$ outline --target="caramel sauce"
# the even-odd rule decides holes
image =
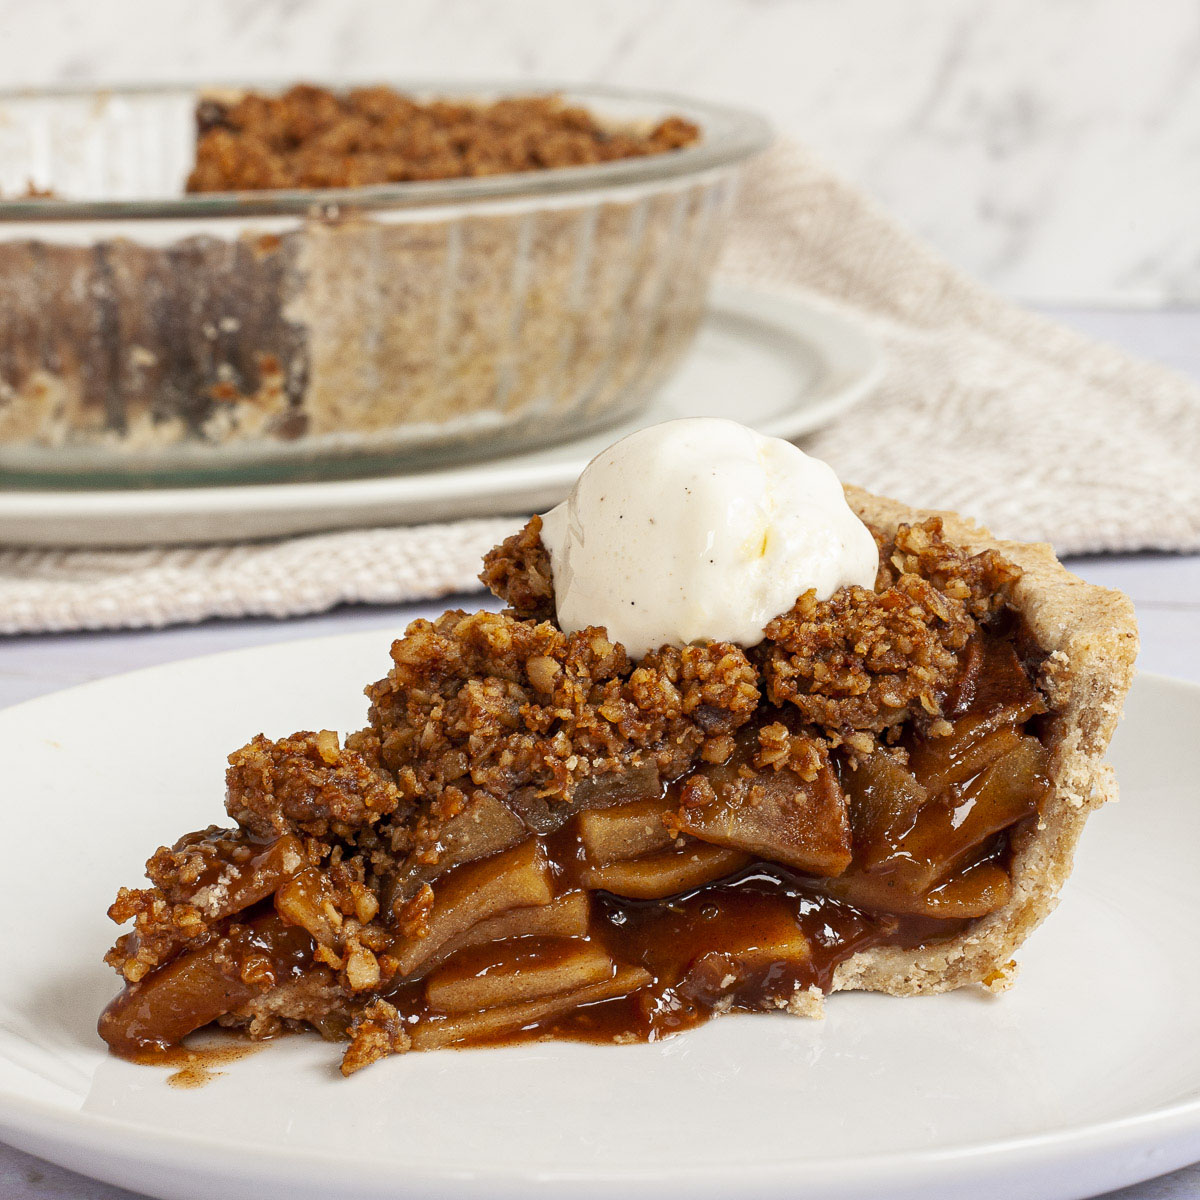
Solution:
[[[818,882],[773,864],[756,863],[723,881],[666,900],[634,901],[595,892],[586,940],[598,942],[616,962],[645,967],[653,981],[630,995],[579,1007],[564,1016],[499,1036],[467,1040],[462,1045],[507,1044],[548,1038],[596,1043],[655,1041],[702,1024],[717,1012],[783,1009],[794,996],[812,987],[828,992],[837,965],[858,951],[874,945],[918,946],[958,934],[970,921],[865,912],[821,893]],[[442,969],[473,976],[510,969],[514,964],[544,965],[563,952],[562,945],[534,937],[469,948],[450,958]],[[430,1013],[420,981],[400,983],[387,997],[412,1024]],[[808,949],[808,955],[788,959],[785,950],[799,932]]]
[[[243,1059],[258,1052],[265,1043],[251,1041],[234,1033],[227,1033],[216,1041],[196,1044],[194,1039],[175,1045],[144,1050],[132,1056],[132,1060],[140,1064],[174,1069],[166,1081],[169,1086],[180,1089],[193,1089],[205,1086],[225,1072],[214,1069]]]
[[[573,1012],[550,1031],[555,1035],[590,1041],[653,1041],[705,1022],[717,1007],[747,1011],[786,1005],[791,996],[812,986],[827,991],[836,964],[856,950],[887,937],[894,929],[887,919],[876,919],[806,890],[778,867],[758,863],[731,880],[670,901],[629,902],[602,893],[595,898],[594,934],[618,961],[635,963],[648,969],[654,982],[632,996]],[[809,944],[810,956],[791,959],[777,956],[798,930]],[[756,950],[768,961],[755,963]]]

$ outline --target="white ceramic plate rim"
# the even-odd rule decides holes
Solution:
[[[606,434],[592,435],[532,453],[407,474],[329,481],[136,489],[0,490],[0,542],[23,540],[3,533],[5,519],[27,529],[37,525],[36,544],[55,544],[54,525],[67,522],[85,533],[88,544],[101,541],[107,523],[176,517],[182,520],[236,515],[248,511],[258,514],[313,514],[312,532],[331,527],[320,518],[334,508],[368,512],[387,504],[395,513],[387,523],[515,513],[543,506],[547,497],[568,490],[593,452],[606,443]],[[785,331],[826,366],[826,377],[792,409],[755,423],[761,433],[792,440],[821,427],[859,401],[874,387],[882,374],[883,360],[879,345],[861,326],[807,294],[796,290],[754,291],[718,286],[714,290],[709,310]],[[614,437],[644,422],[634,420],[612,430]],[[538,461],[547,451],[556,454],[550,461]],[[646,415],[653,418],[653,402]]]
[[[1106,1172],[1101,1188],[1110,1189],[1161,1174],[1194,1161],[1200,1113],[1200,1098],[1112,1120],[1046,1134],[972,1143],[935,1150],[804,1159],[764,1165],[745,1163],[733,1168],[715,1166],[588,1170],[496,1168],[487,1172],[405,1168],[403,1197],[443,1196],[451,1184],[460,1197],[495,1196],[497,1186],[520,1186],[524,1194],[559,1194],[560,1185],[578,1183],[599,1189],[621,1184],[664,1182],[687,1183],[693,1197],[728,1196],[731,1189],[772,1186],[806,1189],[795,1194],[871,1195],[880,1184],[888,1184],[890,1195],[920,1194],[928,1185],[944,1186],[957,1178],[974,1185],[973,1195],[992,1194],[980,1187],[979,1172],[1017,1169],[1023,1177],[1030,1169],[1077,1164],[1079,1155],[1091,1150],[1106,1162],[1124,1152],[1144,1148],[1156,1161],[1151,1171],[1116,1177]],[[110,1118],[61,1110],[47,1103],[0,1094],[0,1130],[11,1144],[48,1156],[58,1147],[102,1148],[107,1156],[119,1152],[131,1161],[176,1165],[185,1160],[200,1167],[213,1154],[237,1153],[255,1168],[246,1173],[280,1182],[311,1180],[316,1165],[342,1172],[347,1164],[335,1155],[312,1150],[301,1153],[272,1146],[232,1147],[218,1140],[179,1133],[147,1132],[137,1125]],[[396,1163],[369,1161],[356,1163],[345,1193],[331,1189],[330,1196],[397,1186]],[[75,1135],[73,1139],[47,1131],[47,1125]],[[1150,675],[1148,681],[1170,683],[1180,682]],[[56,1153],[51,1161],[70,1162],[71,1158]],[[1187,1139],[1174,1154],[1172,1141]]]
[[[734,1168],[690,1167],[612,1171],[517,1171],[506,1167],[485,1173],[404,1168],[402,1190],[395,1163],[356,1163],[348,1177],[345,1159],[310,1151],[302,1155],[272,1147],[255,1147],[252,1152],[181,1134],[139,1135],[136,1128],[108,1118],[66,1119],[49,1106],[26,1104],[26,1115],[4,1114],[5,1136],[14,1146],[81,1171],[79,1152],[101,1151],[109,1162],[104,1170],[87,1169],[91,1176],[119,1186],[131,1186],[120,1162],[206,1169],[214,1155],[242,1157],[246,1192],[267,1182],[277,1188],[313,1182],[313,1167],[325,1169],[330,1198],[385,1195],[412,1200],[453,1195],[463,1200],[505,1196],[562,1196],[569,1185],[571,1196],[586,1197],[623,1185],[686,1186],[688,1196],[699,1199],[739,1194],[897,1198],[924,1195],[932,1188],[964,1187],[974,1198],[1041,1194],[1015,1191],[1032,1173],[1071,1167],[1081,1186],[1057,1194],[1085,1197],[1153,1178],[1195,1161],[1195,1104],[1096,1125],[1083,1130],[935,1151],[805,1160],[767,1166],[745,1163]],[[1146,1171],[1112,1166],[1121,1156],[1141,1150],[1151,1165]],[[46,1133],[48,1123],[73,1131],[73,1138]],[[243,1191],[225,1189],[224,1195],[237,1198]],[[1091,1164],[1080,1163],[1088,1153],[1095,1156]]]

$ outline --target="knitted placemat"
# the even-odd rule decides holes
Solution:
[[[748,169],[722,271],[723,279],[753,287],[798,289],[867,327],[885,350],[886,373],[874,393],[844,417],[800,443],[829,462],[844,480],[919,506],[956,509],[983,522],[1001,537],[1052,542],[1059,554],[1146,549],[1197,550],[1200,542],[1200,387],[1166,368],[1140,361],[1001,300],[944,260],[800,146],[781,144]],[[312,614],[342,603],[398,604],[472,589],[482,553],[514,527],[512,518],[343,532],[229,546],[127,550],[0,549],[0,633],[153,626],[224,616]]]

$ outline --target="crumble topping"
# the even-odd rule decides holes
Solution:
[[[916,524],[901,523],[890,541],[873,529],[880,551],[880,573],[875,590],[881,592],[907,574],[921,577],[950,599],[961,603],[972,618],[982,621],[998,614],[1009,602],[1012,585],[1020,578],[1021,570],[992,548],[973,555],[945,539],[942,518],[933,517]]]
[[[106,956],[106,961],[133,983],[187,946],[205,940],[221,922],[229,898],[225,886],[229,872],[248,865],[254,854],[232,831],[211,825],[207,829],[185,835],[172,848],[160,847],[145,865],[152,887],[140,889],[121,888],[107,915],[118,924],[134,921],[134,932],[122,936]]]
[[[381,768],[378,760],[363,754],[364,741],[357,740],[358,750],[340,747],[332,731],[302,732],[274,742],[259,734],[248,745],[230,755],[227,776],[227,812],[243,829],[260,838],[276,837],[288,831],[320,838],[335,836],[346,837],[394,812],[401,799],[395,783]]]
[[[980,623],[994,617],[1004,606],[1020,571],[991,549],[973,556],[945,540],[940,517],[917,524],[901,524],[890,540],[873,529],[880,552],[880,568],[874,591],[856,587],[843,588],[828,600],[818,601],[812,591],[798,598],[793,608],[767,625],[765,641],[748,654],[755,665],[755,683],[773,704],[795,706],[804,719],[832,743],[866,754],[874,747],[873,735],[896,727],[908,718],[933,719],[940,715],[942,699],[959,666],[958,656]],[[549,619],[554,609],[549,558],[539,539],[540,518],[536,517],[487,555],[481,580],[510,606],[507,612],[518,620]]]
[[[353,1023],[349,1029],[350,1045],[344,1054],[340,1070],[344,1076],[348,1076],[382,1058],[394,1053],[402,1053],[409,1049],[411,1041],[396,1007],[381,998],[371,1003]]]
[[[676,777],[696,759],[719,760],[731,751],[730,735],[754,714],[760,698],[756,672],[742,650],[726,644],[661,648],[633,666],[625,652],[596,627],[566,635],[550,623],[485,612],[470,614],[455,610],[434,621],[416,620],[392,647],[394,667],[386,678],[368,689],[371,724],[379,741],[382,763],[394,773],[402,796],[428,805],[452,792],[465,796],[477,788],[503,801],[525,788],[551,800],[570,800],[579,783],[645,763],[654,765],[662,779]]]
[[[508,604],[507,613],[520,619],[553,620],[555,615],[554,594],[550,556],[541,539],[542,517],[535,514],[520,530],[486,553],[479,578],[492,593]]]
[[[846,746],[858,758],[872,753],[877,736],[916,716],[934,736],[949,725],[938,721],[946,692],[960,668],[960,653],[978,627],[1001,609],[1020,571],[990,550],[973,556],[945,541],[940,518],[899,527],[893,539],[880,537],[881,567],[875,591],[846,587],[825,602],[808,593],[767,627],[764,643],[748,652],[728,643],[660,648],[636,663],[598,627],[566,635],[553,624],[553,578],[536,516],[485,557],[481,580],[510,607],[502,614],[451,612],[434,621],[416,620],[392,646],[393,670],[369,690],[371,728],[349,740],[368,738],[373,761],[392,774],[401,800],[420,809],[415,824],[403,809],[387,829],[415,829],[415,844],[435,848],[438,829],[480,791],[507,802],[524,792],[548,802],[570,802],[581,784],[647,764],[663,779],[676,778],[698,762],[721,763],[731,758],[735,733],[753,717],[763,699],[801,716],[802,730],[770,722],[759,732],[755,765],[789,770],[810,783],[831,746]]]
[[[386,87],[358,88],[342,94],[309,85],[296,85],[278,97],[251,93],[229,104],[211,98],[198,105],[196,162],[187,184],[188,192],[359,186],[393,182],[518,173],[661,154],[692,144],[699,136],[698,127],[678,116],[669,116],[648,130],[606,127],[584,109],[552,96],[509,97],[484,105],[438,99],[424,104]]]
[[[211,934],[211,927],[194,906],[187,904],[171,904],[157,887],[138,889],[122,887],[107,914],[117,925],[134,921],[134,931],[121,935],[105,956],[105,962],[116,970],[130,983],[138,982],[156,967],[172,958],[190,943],[199,941]]]
[[[811,723],[853,746],[855,732],[879,733],[918,713],[939,714],[939,693],[957,669],[957,653],[965,646],[976,625],[960,602],[953,601],[919,576],[904,574],[892,586],[877,594],[858,587],[843,588],[827,601],[818,601],[810,589],[788,613],[770,622],[760,656],[767,694],[774,704],[792,703]]]

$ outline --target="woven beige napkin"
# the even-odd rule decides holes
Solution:
[[[1167,369],[1137,360],[1003,301],[942,260],[867,198],[803,149],[784,143],[748,170],[723,268],[723,277],[749,286],[794,288],[864,324],[885,349],[885,376],[874,394],[837,422],[802,442],[805,449],[829,461],[844,479],[916,505],[957,509],[982,521],[1003,537],[1053,542],[1059,553],[1200,548],[1200,387]],[[484,550],[515,526],[512,518],[326,534],[235,546],[133,550],[0,550],[0,633],[167,625],[215,616],[292,615],[321,611],[342,603],[398,603],[470,590]]]

